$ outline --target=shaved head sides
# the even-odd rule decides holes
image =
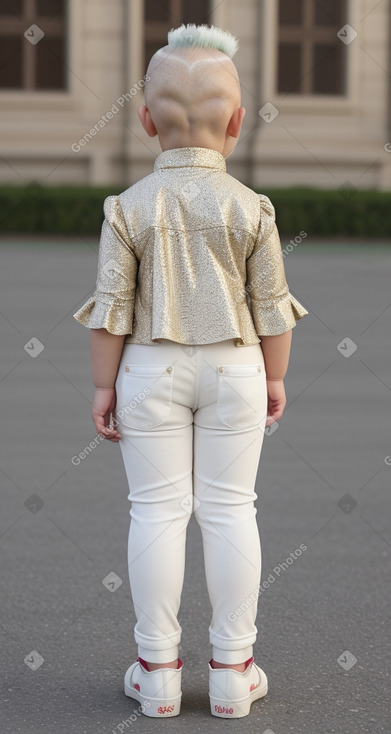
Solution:
[[[147,71],[147,80],[144,90],[145,106],[143,113],[139,115],[144,127],[150,135],[157,134],[167,141],[167,147],[183,147],[189,144],[214,148],[214,139],[226,136],[233,113],[241,106],[241,93],[238,73],[232,58],[237,49],[237,41],[232,35],[214,27],[185,25],[168,33],[169,43],[157,51],[150,60]],[[227,134],[235,136],[234,128]],[[145,120],[145,108],[150,116]]]

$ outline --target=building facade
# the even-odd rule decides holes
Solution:
[[[143,101],[143,86],[148,60],[156,49],[167,42],[167,31],[185,22],[214,24],[233,33],[239,39],[239,49],[234,59],[242,84],[242,104],[247,111],[238,145],[227,161],[227,170],[251,187],[311,186],[321,188],[353,187],[367,189],[391,190],[391,1],[383,0],[67,0],[0,0],[0,183],[21,184],[36,181],[44,185],[70,184],[126,187],[151,172],[156,155],[160,152],[158,138],[149,138],[138,123],[137,108]]]

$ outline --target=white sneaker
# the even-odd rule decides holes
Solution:
[[[126,695],[139,701],[141,705],[141,712],[147,716],[163,718],[180,714],[181,695],[181,681],[183,662],[178,660],[179,668],[164,668],[149,672],[142,664],[139,657],[136,662],[131,665],[125,674],[124,681],[124,689]]]
[[[230,668],[212,668],[209,661],[209,696],[212,715],[225,718],[236,718],[243,717],[249,714],[252,702],[266,695],[268,691],[268,682],[267,677],[263,670],[256,665],[252,656],[249,661],[246,670],[242,673]]]

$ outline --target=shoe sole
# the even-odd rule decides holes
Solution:
[[[181,700],[182,694],[176,697],[162,699],[142,696],[139,691],[129,684],[127,678],[127,674],[125,674],[124,683],[124,689],[125,695],[138,701],[141,705],[141,712],[145,715],[151,717],[163,718],[175,716],[180,713]]]
[[[218,717],[225,718],[238,718],[246,716],[250,713],[251,704],[256,700],[265,696],[268,691],[268,683],[266,680],[262,685],[262,683],[247,696],[242,699],[238,699],[234,701],[230,701],[226,699],[220,699],[209,695],[211,714]]]

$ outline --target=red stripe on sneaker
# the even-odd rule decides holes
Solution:
[[[140,657],[138,657],[137,660],[149,673],[149,668],[145,660],[144,660]]]

